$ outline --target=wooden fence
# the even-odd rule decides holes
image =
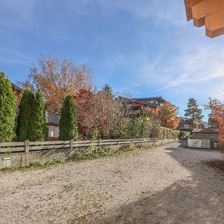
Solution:
[[[143,139],[115,139],[101,140],[101,139],[93,141],[63,141],[53,141],[33,142],[26,141],[24,142],[18,142],[4,143],[0,143],[0,154],[3,153],[17,153],[24,152],[28,153],[32,151],[50,150],[53,149],[68,149],[72,150],[75,148],[80,148],[92,146],[96,146],[100,147],[102,146],[117,145],[124,145],[140,143],[152,143],[156,141],[156,140],[150,138],[147,138]]]

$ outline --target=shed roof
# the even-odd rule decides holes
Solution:
[[[60,118],[58,114],[54,114],[49,112],[46,112],[46,116],[47,124],[49,124],[57,126],[59,125],[59,120]]]
[[[216,128],[211,127],[207,128],[201,129],[196,129],[191,132],[194,133],[197,134],[195,133],[202,134],[218,134],[219,130]]]

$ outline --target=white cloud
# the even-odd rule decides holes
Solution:
[[[188,84],[207,82],[211,80],[222,78],[224,79],[224,49],[220,49],[220,44],[205,44],[198,42],[178,46],[178,52],[173,55],[168,55],[162,56],[153,60],[153,61],[139,59],[143,63],[139,65],[140,67],[140,72],[137,76],[136,82],[146,85],[152,86],[150,85],[154,84],[159,91],[165,90],[169,88],[178,87]]]
[[[170,23],[178,25],[182,25],[186,24],[185,21],[186,17],[185,12],[184,2],[179,0],[94,0],[96,1],[90,0],[63,0],[63,6],[68,10],[80,15],[86,15],[100,12],[101,14],[108,15],[116,13],[120,13],[125,12],[129,13],[134,16],[144,19],[152,19],[157,22],[161,20],[165,20]]]

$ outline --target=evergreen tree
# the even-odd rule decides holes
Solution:
[[[76,115],[76,108],[73,100],[73,96],[72,95],[68,95],[65,99],[64,102],[63,107],[61,111],[59,125],[59,138],[62,140],[76,140],[78,137],[78,133]]]
[[[17,137],[18,141],[21,141],[30,140],[31,134],[31,119],[34,96],[30,89],[25,89],[25,90],[23,93],[19,107],[19,113],[17,125]]]
[[[0,142],[9,142],[13,140],[15,136],[16,107],[16,99],[12,89],[11,82],[5,77],[4,73],[0,73]]]
[[[222,104],[220,104],[221,102],[219,100],[215,99],[209,98],[209,103],[206,107],[206,109],[209,109],[210,110],[210,114],[208,116],[208,124],[210,127],[214,127],[218,128],[219,126],[218,122],[215,118],[215,111],[210,109],[213,108],[215,105],[218,109],[219,106],[217,106]]]
[[[113,91],[111,87],[107,84],[105,84],[102,90],[103,91],[107,93],[110,98],[113,98]]]
[[[198,104],[196,100],[194,98],[190,98],[188,101],[187,108],[185,111],[185,115],[186,123],[190,125],[193,128],[199,128],[201,125],[203,116],[202,113],[202,109],[200,109]]]
[[[35,141],[44,141],[46,137],[46,129],[45,110],[45,106],[42,91],[39,89],[35,95],[34,100],[32,106],[31,123],[31,131],[30,140]]]

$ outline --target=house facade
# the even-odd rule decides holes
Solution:
[[[157,112],[162,105],[167,101],[162,98],[163,97],[150,97],[146,98],[134,98],[127,100],[127,107],[128,115],[134,117],[132,116],[137,116],[142,112],[144,112],[146,114],[148,114],[152,112]]]
[[[54,114],[47,111],[46,114],[46,122],[48,134],[48,140],[52,141],[57,140],[58,140],[59,136],[59,119],[60,119],[58,114]]]

